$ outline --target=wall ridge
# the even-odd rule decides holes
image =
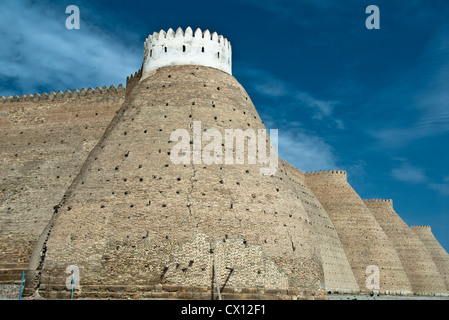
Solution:
[[[392,203],[392,199],[362,199],[365,203],[376,202],[381,202]]]
[[[328,175],[332,174],[341,175],[345,175],[347,174],[346,171],[342,170],[321,170],[317,171],[313,171],[305,172],[305,175],[310,175],[308,176],[315,175]]]
[[[93,95],[111,94],[115,93],[126,92],[126,87],[121,84],[116,87],[112,84],[110,87],[104,86],[101,88],[97,86],[95,89],[91,87],[81,89],[66,90],[63,93],[60,89],[57,92],[51,91],[48,93],[45,92],[41,94],[39,93],[25,95],[25,94],[19,95],[21,96],[15,95],[13,96],[9,95],[6,97],[0,95],[0,103],[7,103],[20,102],[33,101],[56,100],[68,99],[69,98],[86,96]]]

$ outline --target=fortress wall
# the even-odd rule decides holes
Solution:
[[[440,293],[447,293],[444,282],[440,274],[438,269],[424,245],[417,235],[410,229],[393,208],[392,200],[376,199],[363,200],[365,204],[374,216],[380,225],[392,242],[400,258],[405,271],[412,286],[414,294],[424,295]]]
[[[410,226],[411,230],[420,238],[429,252],[441,275],[445,283],[447,291],[449,289],[449,255],[436,239],[433,234],[430,226]]]
[[[366,268],[371,265],[378,266],[380,273],[380,292],[387,292],[410,293],[412,289],[398,255],[391,241],[357,194],[347,182],[346,171],[331,171],[305,173],[306,184],[316,196],[328,214],[336,229],[342,243],[358,284],[362,291],[369,291],[366,287]]]
[[[224,129],[238,128],[264,129],[263,124],[246,92],[231,75],[212,68],[189,66],[159,68],[153,75],[139,82],[86,161],[81,172],[64,197],[52,222],[49,236],[43,247],[45,255],[40,263],[42,275],[37,284],[42,294],[51,293],[65,283],[65,267],[76,264],[80,269],[81,287],[91,287],[182,285],[190,287],[211,285],[211,263],[215,260],[219,284],[240,288],[253,288],[258,285],[265,290],[319,290],[325,285],[318,245],[307,215],[295,192],[282,180],[279,172],[274,176],[262,176],[260,172],[261,164],[172,164],[169,154],[176,142],[169,142],[171,132],[175,129],[191,129],[194,121],[201,121],[202,129],[217,128],[224,135]]]
[[[131,75],[127,77],[126,84],[126,91],[127,95],[130,95],[132,91],[135,86],[140,80],[142,76],[142,68],[138,70],[138,71]]]
[[[0,104],[0,190],[2,190],[0,208],[0,268],[24,269],[27,264],[35,243],[50,219],[55,205],[57,205],[64,193],[78,173],[87,156],[103,133],[105,128],[117,111],[124,100],[124,87],[120,85],[119,90],[113,86],[109,88],[85,89],[39,95],[2,98]],[[0,281],[17,280],[17,275],[3,276]],[[21,270],[17,270],[18,281],[21,277]]]
[[[283,179],[291,185],[291,188],[295,189],[299,199],[308,215],[309,221],[307,222],[311,225],[318,240],[323,267],[326,291],[345,293],[353,293],[361,291],[356,281],[352,270],[337,232],[331,220],[321,204],[306,185],[304,172],[299,170],[290,164],[282,160],[280,167],[280,172],[284,171],[285,175]]]

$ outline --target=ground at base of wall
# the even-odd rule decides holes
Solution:
[[[343,294],[331,294],[326,297],[330,300],[449,300],[449,296],[442,296],[438,297],[432,296],[399,296],[377,295],[365,295]],[[20,295],[20,285],[16,284],[2,284],[0,287],[0,300],[18,300]],[[32,297],[23,298],[27,300],[33,299]]]
[[[14,284],[3,284],[1,285],[0,286],[0,300],[18,300],[20,295],[20,285]]]
[[[400,296],[378,295],[356,295],[350,294],[340,295],[332,294],[328,296],[328,300],[449,300],[449,296]]]

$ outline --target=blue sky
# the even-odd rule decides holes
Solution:
[[[155,31],[188,27],[213,30],[229,39],[233,47],[233,74],[248,92],[267,127],[279,129],[279,151],[281,156],[303,171],[341,169],[348,171],[348,180],[362,198],[392,198],[395,209],[408,225],[429,224],[442,245],[449,251],[449,1],[323,0],[134,1],[56,1],[2,0],[0,4],[0,95],[6,96],[126,83],[125,78],[140,68],[143,56],[143,41]],[[81,8],[81,30],[67,30],[65,8],[72,4]],[[372,3],[380,8],[380,30],[369,30],[365,28],[366,7]]]

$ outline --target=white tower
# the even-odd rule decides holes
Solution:
[[[231,45],[229,41],[221,35],[220,36],[215,32],[212,34],[207,30],[203,32],[198,28],[194,34],[192,30],[189,26],[184,32],[181,28],[177,29],[176,33],[171,28],[166,32],[162,30],[158,33],[154,33],[147,38],[144,45],[144,60],[143,64],[142,75],[148,72],[165,66],[186,65],[200,65],[219,69],[232,75],[232,54]]]

